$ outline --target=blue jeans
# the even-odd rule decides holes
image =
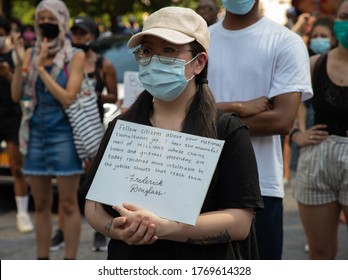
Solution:
[[[263,260],[280,260],[282,256],[283,238],[283,199],[276,197],[272,197],[262,196],[265,208],[263,211],[256,212],[256,232],[259,251],[260,259]]]

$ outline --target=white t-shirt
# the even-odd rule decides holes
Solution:
[[[263,17],[256,23],[242,30],[231,31],[223,28],[221,21],[209,27],[211,38],[209,50],[208,75],[209,86],[213,93],[217,102],[245,101],[264,96],[270,98],[287,92],[302,92],[302,102],[312,97],[309,56],[306,46],[300,36],[283,26]],[[251,137],[258,165],[261,191],[263,196],[284,197],[283,176],[283,163],[281,142],[279,135],[260,137]]]

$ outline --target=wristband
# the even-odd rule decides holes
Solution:
[[[300,131],[301,130],[297,128],[293,128],[295,129],[292,129],[289,135],[290,136],[290,140],[291,140],[293,135]]]

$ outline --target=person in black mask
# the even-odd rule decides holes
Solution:
[[[75,259],[77,255],[81,228],[81,217],[77,193],[81,175],[85,172],[75,147],[71,125],[64,109],[72,104],[80,91],[82,82],[85,62],[85,53],[79,50],[75,51],[66,35],[69,29],[69,12],[64,2],[57,0],[42,0],[36,8],[34,25],[36,41],[34,47],[25,50],[23,38],[19,34],[13,38],[17,59],[11,85],[11,96],[15,103],[25,100],[26,104],[23,108],[21,126],[19,131],[21,152],[25,155],[23,172],[28,178],[34,199],[37,259],[49,259],[52,224],[52,196],[51,177],[55,175],[58,192],[64,218],[65,259]],[[69,71],[65,70],[69,67]]]
[[[98,28],[94,20],[88,16],[79,16],[74,19],[71,29],[71,36],[72,46],[83,50],[86,55],[84,70],[89,76],[91,78],[95,80],[95,88],[98,95],[98,104],[100,116],[100,119],[103,123],[104,112],[103,103],[111,103],[115,104],[117,101],[117,76],[115,68],[111,62],[94,52],[91,47],[94,41],[98,38],[99,32]],[[61,208],[61,204],[59,204],[59,226],[51,240],[51,251],[55,251],[61,248],[64,243],[64,238],[62,229],[64,223]],[[97,232],[95,232],[92,251],[107,251],[107,241],[105,236]],[[89,164],[85,164],[87,171]]]
[[[99,97],[98,99],[99,109],[101,121],[103,121],[103,117],[104,113],[103,106],[104,103],[117,103],[117,76],[116,69],[110,61],[104,58],[93,51],[92,46],[94,42],[99,36],[99,30],[94,20],[88,16],[81,16],[74,19],[71,29],[71,40],[74,47],[82,49],[86,55],[85,70],[91,78],[95,79],[96,85],[96,91]],[[104,88],[106,88],[106,92],[103,93]]]

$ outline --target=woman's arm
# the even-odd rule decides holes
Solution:
[[[242,240],[246,238],[249,233],[253,215],[253,209],[249,208],[241,209],[228,209],[203,213],[199,215],[195,226],[193,226],[161,218],[154,214],[146,210],[131,204],[125,204],[121,206],[112,207],[122,215],[114,220],[118,220],[122,219],[125,227],[122,232],[118,232],[119,238],[129,244],[137,244],[142,241],[142,231],[134,230],[133,223],[140,223],[136,220],[140,218],[142,222],[147,221],[149,225],[155,225],[155,234],[158,239],[163,239],[181,242],[203,245],[225,243],[234,240]]]
[[[67,84],[66,88],[62,88],[50,75],[46,70],[44,66],[44,61],[47,56],[47,44],[45,39],[42,44],[41,50],[38,56],[37,67],[37,71],[49,92],[61,103],[63,107],[67,107],[72,104],[81,88],[84,72],[85,55],[83,51],[76,52],[72,58],[70,64],[69,75]]]
[[[17,61],[12,78],[11,87],[11,97],[14,102],[18,102],[21,100],[23,93],[23,73],[27,74],[26,73],[30,62],[30,60],[32,49],[30,48],[25,51],[24,48],[23,39],[18,36],[17,36],[12,39],[14,40],[15,52],[17,57]]]
[[[105,103],[111,103],[115,104],[116,103],[118,98],[117,83],[117,74],[115,68],[112,63],[108,60],[107,59],[103,59],[103,64],[102,68],[103,78],[107,91],[107,95],[100,95],[101,102],[104,104]]]
[[[100,203],[86,199],[85,204],[85,215],[88,222],[96,231],[103,233],[107,236],[111,238],[115,238],[115,237],[109,230],[109,224],[113,222],[114,219],[115,218],[111,216],[105,211]]]
[[[123,217],[114,218],[107,213],[106,212],[100,203],[94,202],[95,201],[86,200],[85,205],[85,215],[87,220],[92,227],[97,231],[113,239],[123,240],[126,241],[124,237],[125,233],[132,232],[132,237],[138,236],[140,238],[136,238],[136,242],[131,242],[131,238],[129,238],[127,243],[131,245],[136,244],[138,245],[143,244],[152,244],[159,238],[153,234],[155,234],[155,225],[149,223],[149,219],[146,217],[135,217],[133,223],[129,223],[130,226],[126,227],[127,218]]]
[[[306,110],[301,109],[303,110],[299,110],[298,116],[299,130],[292,134],[291,140],[301,147],[304,147],[310,145],[314,145],[319,144],[323,141],[327,139],[328,135],[327,129],[327,125],[323,124],[317,124],[307,129],[305,124],[307,115],[306,114]],[[314,71],[315,66],[317,62],[321,55],[315,55],[310,58],[310,64],[312,81],[313,81]],[[301,107],[305,107],[303,103]]]

